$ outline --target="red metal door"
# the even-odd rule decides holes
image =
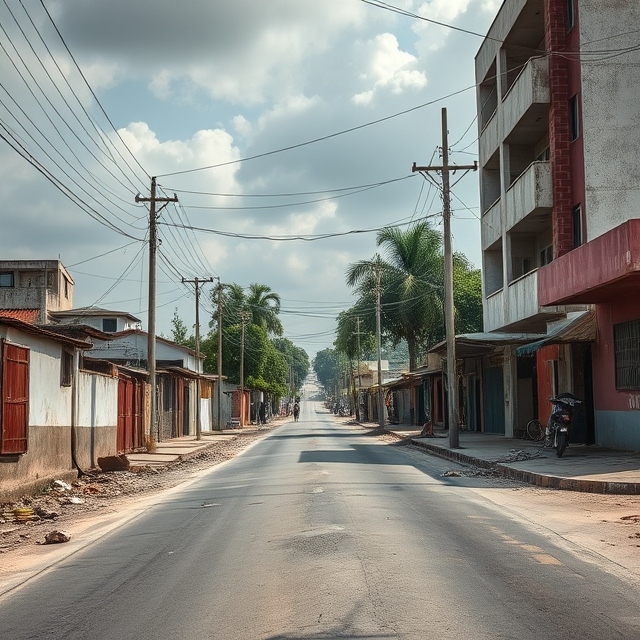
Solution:
[[[118,453],[124,453],[133,450],[133,382],[131,378],[120,376],[118,384],[118,414],[117,445]]]
[[[29,384],[29,349],[10,344],[4,343],[2,361],[2,426],[0,446],[0,453],[7,454],[25,453],[27,449],[28,437],[28,406]]]

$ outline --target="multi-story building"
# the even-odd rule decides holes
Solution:
[[[56,260],[0,260],[0,309],[11,311],[12,316],[31,323],[45,324],[49,322],[48,313],[71,309],[73,305],[73,293],[74,281],[60,261]]]
[[[547,335],[531,347],[507,347],[501,360],[506,435],[511,434],[530,417],[548,417],[550,395],[567,390],[585,399],[583,422],[576,435],[584,441],[625,449],[640,449],[640,283],[640,167],[635,160],[640,143],[640,57],[637,34],[640,25],[640,4],[635,0],[507,0],[502,6],[477,55],[475,67],[478,92],[479,143],[485,330],[491,332],[533,332]]]

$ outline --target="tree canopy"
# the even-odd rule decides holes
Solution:
[[[402,340],[407,340],[410,370],[416,369],[420,349],[427,348],[444,338],[444,263],[442,234],[423,221],[406,229],[386,228],[378,233],[376,241],[384,255],[351,264],[346,271],[346,280],[359,296],[357,303],[347,314],[362,317],[367,331],[375,334],[375,320],[376,292],[379,284],[380,289],[382,338],[395,346]],[[474,270],[464,254],[454,254],[454,303],[456,310],[456,330],[466,332],[482,330],[482,302],[479,270]],[[344,326],[342,331],[339,317],[337,347],[348,354],[353,352],[353,345],[347,338],[348,329]]]

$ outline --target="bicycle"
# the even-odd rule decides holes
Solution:
[[[526,433],[529,438],[534,441],[542,441],[545,439],[546,431],[545,427],[543,427],[540,421],[536,419],[533,419],[527,423],[526,429]]]

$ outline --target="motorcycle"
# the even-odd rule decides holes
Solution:
[[[545,446],[551,447],[555,448],[557,457],[561,457],[569,443],[570,439],[574,407],[583,402],[571,393],[563,393],[549,399],[553,406],[553,408],[547,425],[546,434]]]

